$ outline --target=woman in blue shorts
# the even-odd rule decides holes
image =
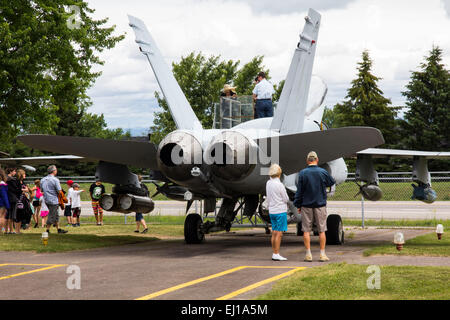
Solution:
[[[272,235],[271,242],[273,251],[272,260],[279,261],[284,261],[288,259],[282,257],[279,253],[281,242],[283,232],[287,231],[287,204],[289,200],[285,187],[281,182],[280,179],[282,171],[278,164],[273,164],[269,169],[270,180],[266,183],[266,199],[272,226]]]

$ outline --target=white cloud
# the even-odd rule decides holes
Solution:
[[[292,0],[280,2],[262,0],[230,1],[217,0],[205,1],[198,0],[146,1],[90,0],[90,7],[96,9],[95,18],[110,17],[109,24],[117,25],[117,33],[127,33],[126,38],[114,48],[101,54],[105,64],[99,68],[104,72],[89,92],[93,99],[92,112],[104,113],[109,125],[114,128],[121,123],[138,124],[147,127],[151,125],[156,104],[153,91],[160,90],[150,67],[134,41],[134,35],[128,24],[127,13],[139,17],[144,20],[169,64],[194,51],[210,55],[220,55],[225,59],[239,60],[244,64],[257,55],[265,55],[265,65],[270,69],[273,82],[277,83],[285,77],[308,7],[315,5],[322,15],[322,21],[313,73],[323,78],[328,85],[328,95],[325,102],[329,107],[343,100],[351,80],[355,78],[357,62],[361,60],[361,51],[368,49],[374,62],[373,73],[382,78],[379,85],[394,105],[404,104],[404,99],[401,94],[412,70],[416,70],[433,45],[439,45],[444,51],[444,62],[448,67],[450,60],[450,18],[448,14],[449,0],[412,1],[404,0],[366,0],[344,1],[337,5],[335,1],[325,0],[305,2]]]

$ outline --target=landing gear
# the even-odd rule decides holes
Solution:
[[[340,216],[335,214],[332,214],[327,217],[327,222],[326,241],[327,245],[342,245],[344,242],[344,233],[342,220]]]
[[[297,229],[296,235],[299,236],[303,236],[302,225],[302,223],[300,222],[298,222],[296,227]]]
[[[185,240],[187,244],[196,244],[201,243],[204,239],[204,234],[201,229],[202,221],[202,217],[198,214],[190,214],[186,216],[184,227],[184,234]]]

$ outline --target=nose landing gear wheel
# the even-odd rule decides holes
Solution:
[[[344,242],[344,233],[342,220],[340,216],[335,214],[332,214],[327,217],[326,245],[342,245]]]
[[[204,239],[204,235],[202,231],[201,232],[202,219],[200,215],[198,214],[190,214],[186,216],[184,227],[184,232],[185,242],[188,244],[196,244],[201,243]]]

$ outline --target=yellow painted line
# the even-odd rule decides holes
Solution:
[[[0,280],[9,279],[11,278],[29,274],[37,272],[39,272],[55,268],[66,266],[65,264],[61,264],[59,265],[51,265],[47,267],[37,269],[20,273],[10,275],[2,277],[0,277]],[[2,264],[5,265],[33,265],[31,264]]]
[[[279,266],[268,266],[270,267],[264,266],[242,266],[231,269],[218,273],[195,280],[191,281],[175,286],[146,295],[134,300],[149,300],[162,295],[190,286],[212,279],[219,277],[238,271],[245,269],[252,268],[261,268],[268,269],[266,268],[277,269],[291,269],[295,268],[295,271],[298,270],[304,269],[304,267]],[[271,280],[274,281],[276,280]]]
[[[227,300],[232,298],[236,296],[254,289],[261,286],[278,280],[288,276],[300,270],[306,269],[306,267],[299,267],[294,269],[276,276],[267,279],[248,286],[221,297],[220,297],[215,300]]]
[[[147,300],[152,299],[159,296],[190,286],[196,284],[215,278],[229,274],[245,268],[247,268],[242,266],[235,268],[231,269],[215,274],[195,280],[188,282],[159,291],[142,297],[135,299],[138,300]]]
[[[8,266],[6,265],[15,266],[52,266],[56,264],[36,264],[20,263],[6,263],[4,264],[0,264],[0,266]]]

